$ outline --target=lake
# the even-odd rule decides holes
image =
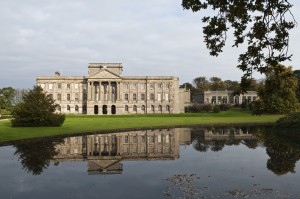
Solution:
[[[1,198],[28,198],[32,199],[75,198],[169,198],[300,198],[300,163],[300,146],[299,137],[291,137],[287,138],[274,133],[270,127],[249,126],[245,127],[210,126],[206,128],[205,127],[156,129],[103,134],[92,134],[80,136],[40,139],[18,142],[0,147],[0,182]]]

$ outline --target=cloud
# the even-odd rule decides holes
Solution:
[[[64,0],[40,1],[36,0],[20,1],[2,0],[0,4],[0,29],[1,33],[0,42],[0,87],[8,86],[19,87],[32,87],[37,75],[51,75],[57,70],[63,71],[63,75],[87,75],[87,64],[91,62],[122,62],[124,66],[124,75],[172,75],[180,77],[180,83],[191,82],[196,76],[218,76],[226,79],[239,80],[242,73],[235,67],[240,50],[231,48],[230,42],[224,53],[217,58],[210,57],[203,41],[201,18],[201,14],[183,10],[180,0],[103,0],[99,1],[95,0],[88,1],[80,0]],[[290,51],[294,54],[293,63],[298,63],[299,59],[296,39],[300,31],[296,29],[292,34]],[[300,7],[298,2],[294,10]]]

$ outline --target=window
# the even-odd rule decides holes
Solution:
[[[124,99],[128,101],[128,95],[127,92],[124,96]]]
[[[75,89],[78,89],[79,88],[79,84],[77,83],[75,83],[74,86]]]
[[[158,138],[157,142],[160,143],[161,141],[161,139],[162,135],[158,135],[157,138]]]
[[[51,82],[49,85],[49,90],[52,90],[53,88],[53,84]]]
[[[141,153],[145,153],[146,152],[145,147],[146,146],[142,146],[141,149]]]
[[[158,89],[162,89],[162,83],[158,83],[157,85]]]
[[[160,104],[158,107],[158,111],[162,112],[162,106]]]
[[[61,112],[59,111],[61,111],[61,106],[57,106],[57,111]]]
[[[135,136],[137,135],[133,136],[133,143],[137,143],[137,136]]]
[[[135,104],[133,107],[133,111],[136,112],[137,112],[137,106]]]
[[[136,89],[137,88],[137,84],[136,83],[132,83],[131,86],[132,89]]]
[[[151,111],[154,112],[154,105],[151,105]]]
[[[169,143],[170,139],[169,135],[167,134],[165,138],[166,138],[165,142],[168,143]]]
[[[67,105],[67,111],[70,111],[70,107],[71,106]]]
[[[128,153],[128,146],[124,146],[123,151],[125,152],[123,153]]]
[[[58,90],[59,89],[61,89],[62,84],[61,83],[57,83]]]
[[[153,143],[155,142],[155,136],[154,135],[150,137],[150,142]]]
[[[162,100],[161,97],[161,93],[158,93],[157,95],[158,99],[156,100],[161,101]]]
[[[128,143],[129,141],[129,136],[124,136],[124,143]]]
[[[150,96],[150,100],[154,100],[154,93],[151,93]]]
[[[128,87],[128,83],[124,83],[123,86],[124,84],[124,89],[128,89],[129,85]]]
[[[68,95],[67,93],[67,100],[70,101],[70,97],[71,98],[69,93]]]
[[[145,94],[143,92],[141,95],[141,100],[143,100],[144,102],[145,98]]]
[[[165,101],[169,101],[169,94],[167,93],[165,93]]]
[[[220,104],[222,101],[222,97],[220,96],[218,96],[218,103]]]
[[[61,100],[61,94],[57,94],[57,100]]]
[[[70,87],[70,84],[67,84],[67,89],[70,89],[71,85]]]
[[[52,99],[53,99],[53,94],[49,94],[48,97]]]
[[[125,105],[125,111],[128,112],[128,105]]]
[[[154,83],[150,83],[150,88],[153,89],[154,89],[155,84]]]
[[[75,93],[75,101],[79,101],[79,93]]]
[[[145,107],[146,106],[142,105],[141,110],[144,111],[145,111]]]
[[[75,111],[78,112],[79,110],[79,109],[78,105],[75,105]]]
[[[142,143],[145,143],[146,141],[146,136],[144,135],[142,135],[141,138]]]
[[[166,111],[170,111],[170,106],[168,105],[166,105]]]
[[[146,88],[146,84],[144,83],[142,83],[140,87],[142,88],[140,89],[145,89]]]
[[[165,89],[169,89],[170,88],[170,84],[168,83],[165,84]]]
[[[242,98],[242,102],[245,102],[246,100],[246,96],[243,96]]]
[[[137,94],[133,94],[133,100],[137,100]]]

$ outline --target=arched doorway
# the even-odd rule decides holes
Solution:
[[[116,107],[117,106],[113,105],[111,107],[111,114],[116,114]]]
[[[94,113],[96,116],[99,112],[99,110],[98,105],[95,105],[94,108]]]
[[[102,108],[102,114],[105,114],[106,116],[107,112],[107,105],[103,105]]]

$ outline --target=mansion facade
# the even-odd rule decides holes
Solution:
[[[108,115],[113,114],[126,114],[179,113],[184,112],[184,107],[190,103],[190,91],[183,88],[179,88],[179,78],[171,76],[122,76],[123,67],[121,63],[90,63],[88,66],[88,76],[62,76],[57,72],[52,76],[39,76],[36,80],[36,84],[42,87],[45,92],[54,99],[56,104],[58,104],[57,112],[68,114]]]

